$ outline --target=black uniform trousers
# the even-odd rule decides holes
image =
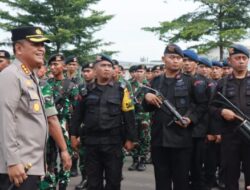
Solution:
[[[122,145],[120,144],[103,144],[99,145],[86,145],[86,169],[88,181],[88,185],[87,189],[90,190],[120,190],[121,183],[122,169],[123,162],[122,160],[123,156],[122,151]],[[104,181],[103,179],[105,175],[105,184],[104,186]]]
[[[226,190],[239,190],[239,181],[241,170],[241,162],[242,164],[245,181],[245,186],[250,186],[250,145],[248,144],[247,144],[234,133],[229,133],[231,134],[226,134],[222,135],[221,152],[222,150],[222,158],[225,165],[225,178]]]
[[[193,141],[192,153],[191,160],[191,166],[190,170],[191,176],[190,175],[191,179],[192,190],[202,190],[202,189],[204,186],[204,182],[203,167],[205,155],[205,138],[203,137],[193,137],[192,141]]]
[[[189,173],[190,165],[191,151],[192,151],[191,147],[189,148],[172,148],[156,146],[152,146],[152,158],[154,169],[155,178],[156,186],[155,190],[172,190],[172,186],[173,186],[173,190],[187,190],[189,187]]]
[[[28,178],[22,183],[20,187],[18,187],[14,186],[11,190],[38,190],[38,186],[40,181],[40,176],[30,175],[28,175]],[[12,184],[9,179],[9,176],[6,174],[0,174],[0,190],[8,190],[8,189]]]

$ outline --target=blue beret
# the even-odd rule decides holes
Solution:
[[[8,51],[4,50],[0,50],[0,58],[3,58],[10,59],[10,55]]]
[[[26,39],[27,40],[35,43],[46,42],[50,42],[50,40],[46,37],[44,36],[43,32],[40,27],[30,26],[22,26],[24,27],[19,27],[11,30],[12,35],[11,40],[14,42],[20,40]]]
[[[190,50],[188,49],[183,51],[184,57],[187,57],[192,60],[196,62],[198,62],[199,61],[198,56],[193,50]]]
[[[223,62],[223,67],[231,67],[228,63],[227,59],[224,59]]]
[[[200,56],[199,59],[199,64],[202,64],[208,67],[212,67],[212,63],[208,58]]]
[[[248,48],[245,47],[245,46],[238,44],[234,44],[230,46],[228,50],[229,52],[230,57],[232,55],[241,53],[244,54],[249,58],[249,52]]]
[[[114,64],[111,58],[107,55],[102,53],[103,54],[98,54],[96,57],[96,62],[95,60],[94,64],[98,63],[102,61],[106,61],[111,63],[113,66]]]
[[[182,58],[184,56],[183,53],[182,49],[178,46],[175,44],[170,44],[165,48],[164,52],[164,56],[166,54],[177,54],[181,56]]]
[[[66,64],[70,63],[71,62],[78,62],[78,60],[76,56],[72,55],[70,57],[69,55],[66,59]]]
[[[223,63],[219,61],[213,60],[212,62],[212,66],[222,67],[221,68],[223,67]]]
[[[64,61],[65,59],[64,55],[60,54],[55,54],[51,56],[48,61],[48,65],[50,65],[52,61]]]

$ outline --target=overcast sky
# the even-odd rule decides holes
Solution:
[[[107,48],[109,50],[115,50],[120,51],[120,53],[112,57],[123,61],[132,61],[139,62],[141,57],[145,57],[149,60],[159,60],[162,55],[164,49],[166,44],[160,41],[154,33],[148,32],[141,30],[142,27],[151,26],[159,26],[159,22],[168,20],[169,21],[185,13],[193,11],[199,6],[190,0],[168,0],[165,3],[164,0],[101,0],[97,7],[98,9],[103,10],[108,14],[113,14],[116,16],[106,24],[100,32],[98,32],[96,36],[108,41],[114,42],[115,44]],[[184,44],[180,44],[184,48],[186,48]]]

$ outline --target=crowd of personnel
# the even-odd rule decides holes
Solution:
[[[82,179],[75,189],[102,190],[119,190],[121,186],[123,164],[126,160],[126,156],[131,156],[133,161],[127,170],[144,172],[147,168],[146,164],[154,164],[155,190],[210,190],[214,187],[227,190],[239,190],[239,178],[243,171],[246,189],[250,189],[250,125],[247,120],[250,113],[250,75],[248,71],[249,51],[245,46],[238,44],[232,44],[228,49],[228,57],[222,61],[210,59],[206,57],[197,55],[195,51],[189,49],[183,50],[176,44],[167,44],[162,56],[162,64],[150,67],[144,64],[132,65],[129,69],[130,78],[126,80],[124,67],[117,61],[104,54],[99,54],[92,62],[79,64],[76,54],[66,57],[61,53],[51,55],[48,60],[44,60],[45,50],[45,43],[49,42],[39,27],[30,26],[17,28],[12,31],[13,48],[15,60],[11,63],[9,52],[0,49],[0,190],[6,190],[13,184],[15,189],[66,190],[71,178],[77,176],[79,170]],[[223,95],[236,106],[239,110],[233,107],[224,99]],[[28,163],[32,164],[30,169],[25,168]]]

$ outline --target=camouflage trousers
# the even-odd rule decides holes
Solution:
[[[138,134],[138,146],[134,148],[131,152],[133,158],[137,158],[142,157],[146,158],[146,157],[150,150],[150,142],[151,138],[150,131],[150,127],[149,122],[141,120],[137,120]]]
[[[49,137],[47,143],[46,159],[47,163],[47,170],[46,174],[43,179],[39,185],[39,189],[42,190],[54,190],[58,183],[61,187],[62,186],[68,187],[67,186],[70,180],[70,171],[65,171],[63,168],[62,162],[59,155],[59,150],[55,142],[52,138],[53,137]],[[69,153],[72,154],[72,151],[70,141],[67,130],[66,130],[64,122],[60,122],[62,127],[62,130],[65,141],[66,142]]]

